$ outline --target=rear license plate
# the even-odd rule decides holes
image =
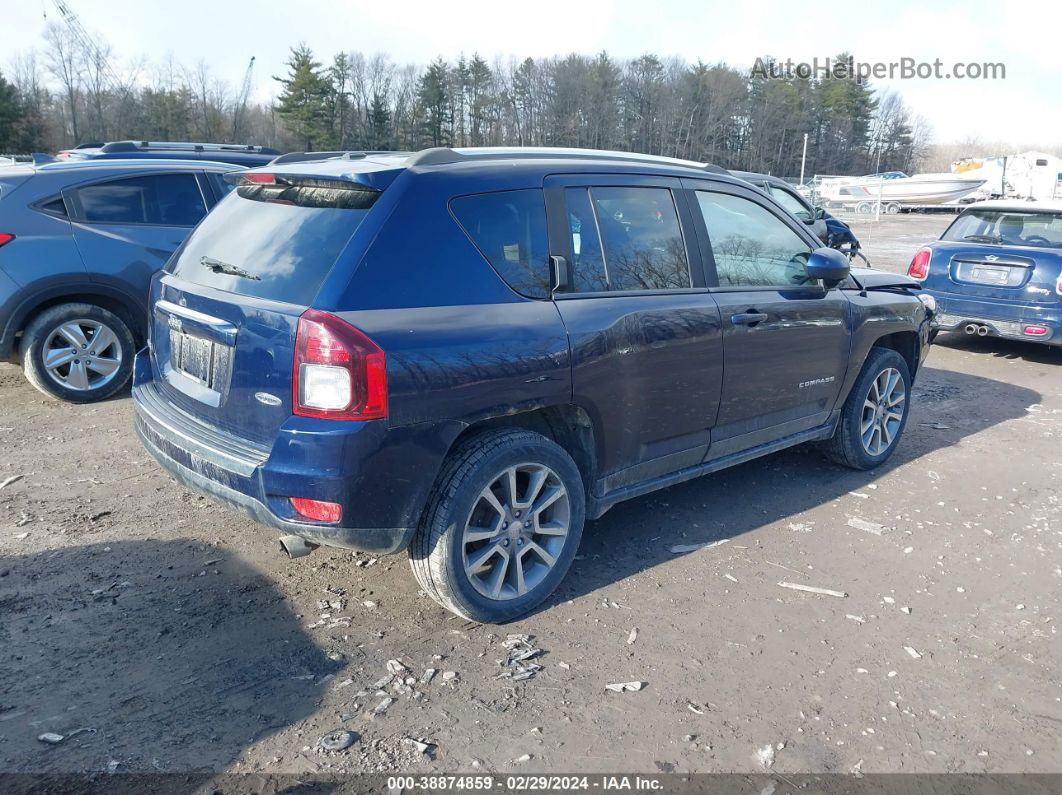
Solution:
[[[170,338],[171,348],[171,367],[191,377],[209,387],[213,387],[212,381],[215,370],[215,359],[217,346],[214,342],[182,332],[171,330]]]
[[[1009,280],[1009,269],[1003,268],[979,267],[975,266],[971,272],[972,279],[979,282],[996,285],[1006,285]]]

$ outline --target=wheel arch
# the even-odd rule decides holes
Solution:
[[[97,305],[115,314],[127,325],[139,347],[146,341],[147,331],[146,307],[127,294],[108,286],[87,282],[61,285],[37,292],[23,301],[12,314],[0,338],[0,360],[17,361],[19,354],[16,342],[19,336],[38,314],[55,306],[67,303],[88,303]]]
[[[583,408],[575,404],[559,404],[516,413],[493,416],[476,421],[465,427],[451,442],[448,453],[469,437],[487,430],[503,428],[523,429],[539,433],[557,444],[571,456],[580,472],[586,493],[589,497],[596,471],[596,435],[589,413]]]
[[[876,347],[894,350],[902,356],[908,365],[910,375],[913,380],[919,365],[920,358],[919,354],[920,340],[917,331],[899,331],[884,335],[874,341],[871,350]]]

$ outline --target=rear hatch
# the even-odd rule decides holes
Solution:
[[[238,187],[205,218],[177,253],[152,290],[152,357],[163,397],[195,418],[253,442],[270,444],[284,420],[292,414],[292,372],[298,317],[311,305],[339,257],[381,192],[377,189],[345,180],[251,172],[232,174]]]
[[[994,246],[939,242],[934,245],[930,280],[926,282],[926,287],[973,297],[1011,301],[1024,304],[1035,303],[1053,303],[1059,299],[1056,288],[1062,263],[1062,250],[1027,246]]]

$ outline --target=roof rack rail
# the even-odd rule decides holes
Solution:
[[[146,150],[187,151],[242,151],[265,154],[280,154],[277,150],[266,147],[247,144],[229,144],[186,142],[159,142],[126,140],[104,143],[98,147],[102,153],[115,153],[132,152]]]
[[[280,164],[300,162],[313,162],[336,159],[341,160],[356,160],[375,155],[407,155],[411,153],[387,150],[349,150],[343,151],[297,152],[292,152],[281,155],[273,160],[270,164]]]
[[[726,170],[714,164],[683,160],[678,158],[629,152],[570,148],[526,147],[489,147],[462,149],[436,147],[420,151],[411,158],[408,166],[430,166],[504,159],[572,159],[595,160],[618,160],[681,166],[700,169],[710,173],[729,174]]]

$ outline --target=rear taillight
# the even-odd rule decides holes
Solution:
[[[0,233],[0,248],[6,244],[15,239],[15,235],[4,233]]]
[[[1023,329],[1023,334],[1030,336],[1045,336],[1049,333],[1047,327],[1036,325],[1026,325]]]
[[[1062,296],[1062,274],[1061,272],[1056,282],[1055,290],[1058,295]]]
[[[925,279],[928,275],[932,253],[929,248],[923,248],[916,253],[909,266],[908,273],[909,276],[920,281]]]
[[[301,517],[315,521],[337,523],[342,517],[342,506],[336,503],[305,498],[290,497],[290,502],[293,508]]]
[[[387,414],[386,358],[384,351],[362,332],[334,315],[311,309],[303,313],[298,322],[293,371],[293,413],[300,416],[342,420],[365,420],[386,418]]]

